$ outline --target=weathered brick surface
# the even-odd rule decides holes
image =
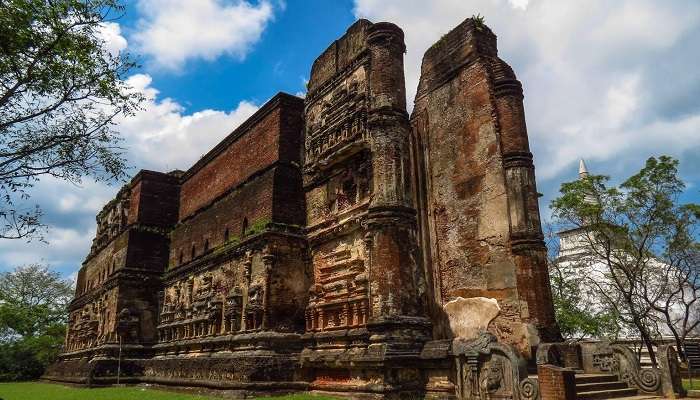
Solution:
[[[185,174],[181,190],[179,219],[182,220],[213,201],[233,187],[238,186],[255,174],[276,162],[299,162],[300,151],[298,147],[300,143],[301,119],[299,112],[301,108],[301,102],[288,95],[279,95],[274,99],[274,103],[282,103],[283,107],[268,103],[206,155]]]
[[[525,354],[542,339],[557,338],[538,209],[532,157],[529,150],[522,103],[522,89],[509,66],[497,57],[495,37],[488,28],[467,20],[444,37],[426,52],[412,119],[416,175],[416,201],[420,205],[419,219],[425,263],[429,270],[433,320],[436,335],[450,338],[450,328],[441,306],[455,298],[486,297],[497,299],[501,312],[490,324],[488,329],[504,341],[514,344]]]
[[[540,394],[542,400],[576,400],[575,371],[551,365],[546,364],[544,365],[538,365],[538,378]]]
[[[522,104],[522,89],[509,66],[497,57],[495,34],[470,19],[446,35],[425,54],[413,116],[406,114],[403,56],[405,52],[403,33],[395,24],[358,20],[314,61],[305,100],[279,93],[188,170],[168,173],[141,171],[97,216],[98,229],[92,248],[79,273],[75,300],[71,303],[69,329],[61,361],[46,373],[50,378],[80,383],[113,383],[120,338],[125,357],[124,370],[130,381],[242,390],[317,390],[353,393],[364,398],[480,398],[531,397],[538,392],[536,382],[526,376],[525,361],[540,338],[556,337],[539,217],[535,181]],[[540,371],[543,398],[569,398],[567,372],[547,367]],[[493,306],[496,299],[498,316],[484,324],[494,336],[453,325],[479,319],[479,303]],[[452,303],[448,311],[444,304],[459,297],[472,299]]]
[[[171,239],[169,263],[170,268],[184,264],[224,244],[228,229],[228,239],[241,239],[244,235],[244,224],[249,227],[253,224],[272,220],[273,210],[273,189],[275,168],[266,171],[260,175],[253,181],[236,189],[204,210],[177,225],[171,233]],[[204,250],[207,242],[208,248]]]

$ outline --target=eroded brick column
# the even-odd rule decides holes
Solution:
[[[416,213],[413,207],[410,180],[409,139],[410,132],[408,118],[405,108],[405,88],[403,76],[403,55],[405,48],[402,30],[391,23],[377,23],[369,28],[367,40],[372,66],[370,73],[370,104],[368,112],[368,123],[371,134],[371,148],[373,172],[373,195],[366,221],[369,236],[365,239],[370,251],[371,264],[369,270],[370,292],[370,322],[375,323],[409,317],[422,316],[421,282],[416,232]]]
[[[500,141],[508,202],[508,209],[510,224],[510,243],[517,268],[516,274],[521,294],[527,302],[530,317],[545,340],[552,341],[559,339],[555,324],[546,258],[546,253],[541,226],[533,160],[529,147],[523,104],[523,95],[522,86],[509,66],[498,57],[492,57],[490,62],[500,134]]]

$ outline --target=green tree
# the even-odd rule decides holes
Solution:
[[[45,266],[34,264],[18,267],[13,271],[0,273],[0,380],[30,379],[40,376],[46,366],[53,361],[60,350],[65,335],[66,315],[66,307],[73,293],[72,285],[68,281],[61,279],[59,274]]]
[[[551,289],[556,318],[562,337],[566,340],[580,340],[586,338],[599,338],[603,337],[614,338],[618,336],[620,330],[614,310],[605,307],[601,308],[599,303],[592,302],[588,292],[581,289],[586,286],[586,276],[582,272],[578,265],[565,262],[557,258],[559,251],[559,243],[550,224],[548,224],[546,238],[550,256],[548,261]]]
[[[562,184],[559,197],[552,202],[553,215],[563,227],[580,231],[579,244],[587,250],[575,261],[583,267],[589,268],[584,275],[588,285],[604,307],[612,310],[621,323],[634,328],[640,335],[654,363],[653,340],[658,331],[657,324],[667,322],[672,326],[674,321],[667,321],[659,311],[660,302],[676,291],[673,286],[674,279],[663,279],[671,271],[684,272],[697,267],[698,236],[697,229],[700,216],[700,206],[693,204],[680,204],[679,197],[686,187],[677,174],[678,161],[666,156],[648,158],[643,168],[618,186],[610,186],[606,176],[594,175]]]
[[[101,33],[107,24],[123,12],[123,6],[116,0],[0,0],[0,197],[0,238],[12,239],[42,237],[41,212],[38,207],[27,208],[23,206],[29,196],[28,190],[43,176],[47,175],[74,182],[88,176],[102,181],[123,177],[125,164],[119,145],[119,137],[112,127],[117,116],[133,114],[143,99],[142,95],[130,89],[123,79],[136,64],[126,53],[110,54]]]

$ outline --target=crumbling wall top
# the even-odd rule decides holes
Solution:
[[[310,94],[314,92],[335,75],[349,65],[366,49],[366,40],[368,28],[374,24],[368,20],[364,19],[360,19],[350,26],[342,37],[333,42],[314,62],[312,66],[308,87],[308,91]]]
[[[446,34],[425,52],[421,67],[421,76],[416,96],[416,101],[423,96],[450,79],[456,71],[481,55],[493,57],[497,57],[497,37],[487,26],[473,18],[469,18]]]

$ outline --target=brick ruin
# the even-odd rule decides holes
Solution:
[[[391,23],[358,20],[313,62],[305,100],[280,92],[187,171],[140,171],[97,216],[98,230],[89,254],[80,270],[63,354],[47,371],[44,379],[94,385],[119,382],[202,387],[245,393],[308,390],[368,398],[417,396],[435,398],[538,398],[538,382],[526,375],[539,343],[559,340],[551,300],[532,160],[525,126],[522,89],[511,68],[497,56],[495,34],[480,22],[469,18],[426,51],[412,116],[407,113],[403,66],[405,47],[402,29]]]

